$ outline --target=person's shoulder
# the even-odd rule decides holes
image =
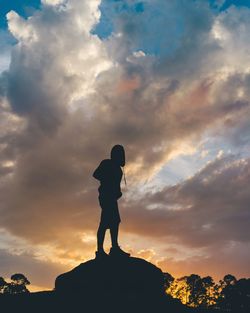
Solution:
[[[111,165],[111,159],[105,159],[101,161],[100,166],[107,166]]]
[[[101,165],[102,163],[105,164],[110,164],[111,163],[111,159],[105,159],[101,161]]]

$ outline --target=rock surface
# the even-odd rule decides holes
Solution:
[[[164,292],[163,285],[164,284],[162,271],[152,264],[142,259],[130,257],[122,257],[118,258],[108,257],[108,258],[99,260],[97,259],[91,260],[81,264],[69,272],[62,274],[56,278],[55,287],[56,292],[70,294],[92,294],[97,292],[117,294],[150,294],[151,296],[158,295],[163,295]]]
[[[29,294],[0,296],[0,308],[10,313],[14,312],[39,313],[128,313],[159,313],[163,312],[174,313],[198,313],[180,304],[178,300],[172,298],[164,293],[163,284],[163,275],[160,269],[145,260],[131,257],[129,258],[110,258],[103,260],[91,260],[81,264],[72,270],[57,277],[55,284],[55,290],[48,292],[31,293]]]

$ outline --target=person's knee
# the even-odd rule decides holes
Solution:
[[[106,229],[105,225],[100,224],[98,230],[98,232],[105,232],[107,228]]]

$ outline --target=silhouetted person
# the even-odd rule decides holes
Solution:
[[[123,146],[119,145],[115,145],[111,151],[111,158],[103,160],[93,174],[93,177],[100,181],[100,187],[98,188],[99,194],[99,201],[101,209],[102,209],[100,222],[97,234],[97,248],[96,257],[104,257],[108,256],[105,252],[103,247],[106,230],[110,228],[111,239],[112,243],[112,247],[109,255],[114,256],[116,255],[129,256],[129,254],[125,252],[119,247],[118,242],[118,237],[119,225],[121,221],[117,201],[122,195],[120,184],[123,174],[121,167],[125,167],[125,152]]]

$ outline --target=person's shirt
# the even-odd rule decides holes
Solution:
[[[98,188],[99,194],[102,197],[109,197],[117,199],[121,197],[122,195],[120,187],[120,183],[123,175],[122,171],[119,165],[118,165],[111,159],[106,159],[100,162],[100,164],[94,172],[93,177],[100,181],[100,187]]]

